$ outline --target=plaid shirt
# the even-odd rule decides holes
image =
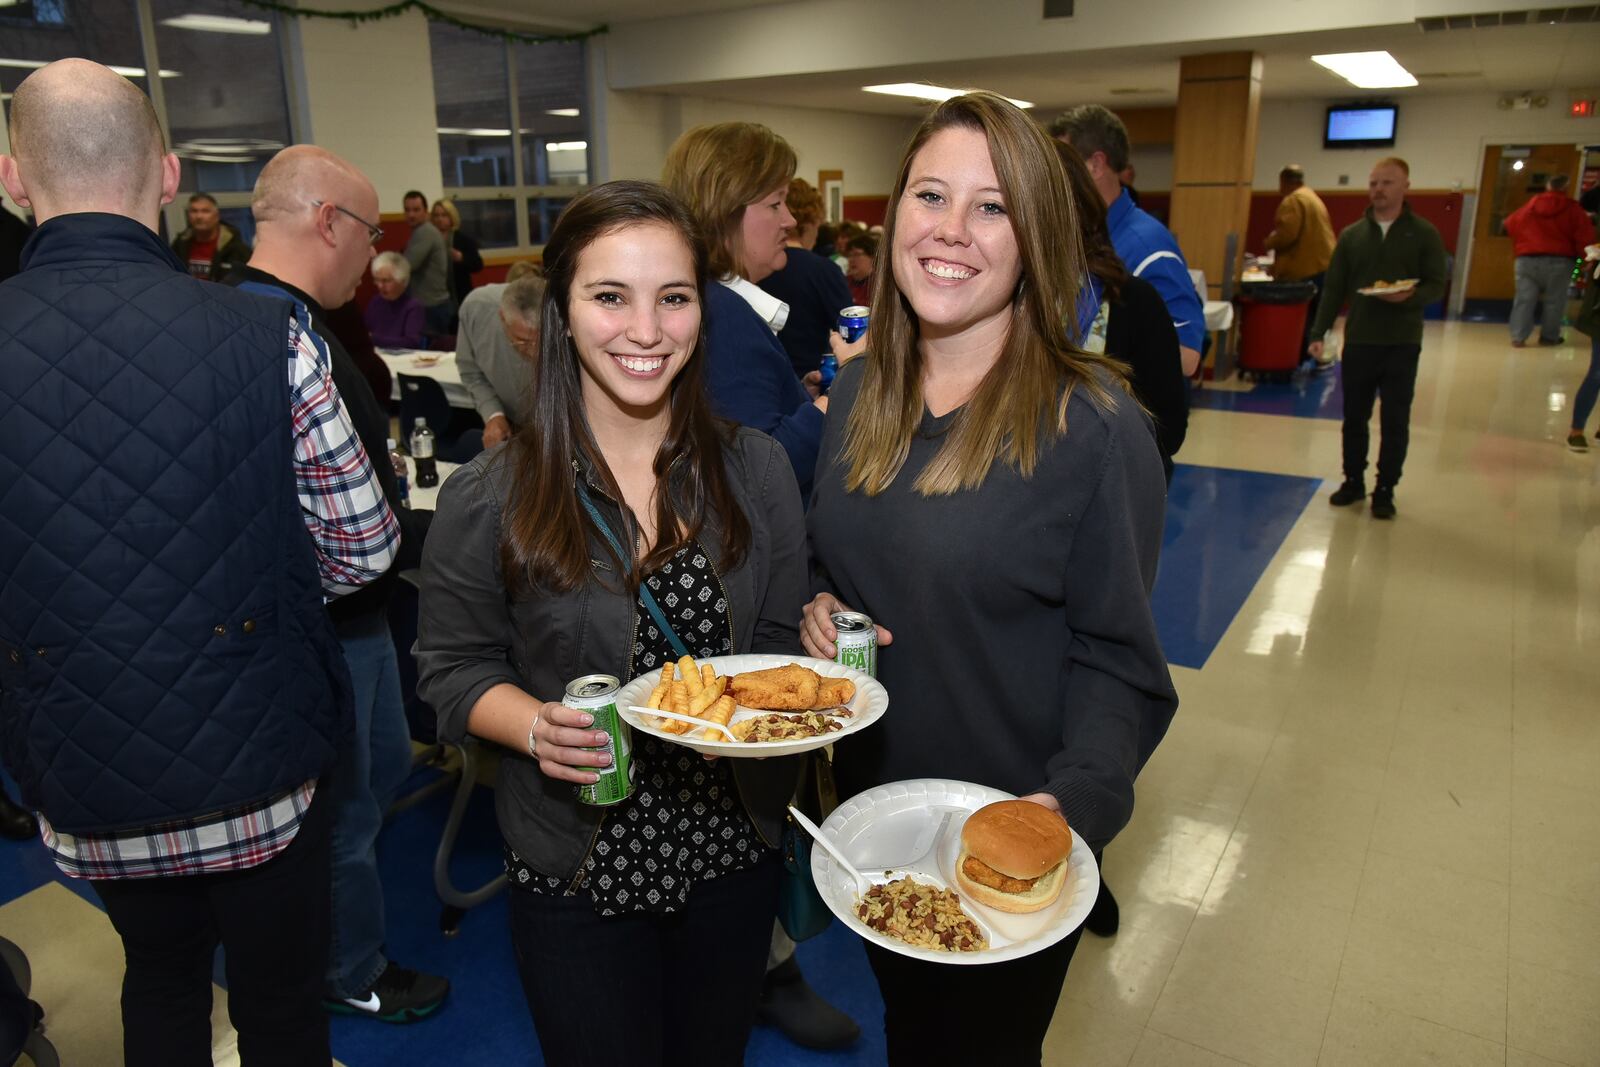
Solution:
[[[335,388],[325,343],[313,332],[306,308],[297,302],[290,323],[288,349],[294,474],[301,508],[314,545],[325,599],[331,600],[379,577],[392,564],[399,542],[399,526]],[[314,779],[267,800],[199,817],[109,834],[76,836],[57,833],[40,814],[41,837],[59,868],[68,876],[91,879],[123,879],[178,876],[248,869],[274,857],[291,843],[313,798],[317,783]]]

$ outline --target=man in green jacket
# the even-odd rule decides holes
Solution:
[[[1369,206],[1363,218],[1340,233],[1328,270],[1308,352],[1320,360],[1324,337],[1348,299],[1350,303],[1341,370],[1343,393],[1343,485],[1329,497],[1333,506],[1345,506],[1365,499],[1369,425],[1375,401],[1381,398],[1379,457],[1371,508],[1374,518],[1391,519],[1395,516],[1394,488],[1400,478],[1409,440],[1409,421],[1419,359],[1425,306],[1441,298],[1447,282],[1446,254],[1440,235],[1430,223],[1414,214],[1405,201],[1410,169],[1404,160],[1392,156],[1376,163],[1369,178]],[[1395,282],[1411,284],[1391,292],[1364,295],[1361,290]]]

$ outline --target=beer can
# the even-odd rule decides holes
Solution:
[[[875,625],[869,616],[859,612],[843,611],[834,613],[829,617],[837,633],[835,662],[859,670],[872,677],[876,676],[877,642]]]
[[[846,343],[853,343],[866,335],[869,319],[869,308],[860,305],[843,308],[839,313],[838,324],[839,332]]]
[[[627,725],[620,716],[614,699],[621,685],[615,676],[595,674],[578,678],[567,685],[562,703],[569,707],[590,712],[594,719],[591,729],[602,731],[607,735],[606,743],[590,751],[607,751],[612,757],[611,766],[591,768],[599,775],[598,782],[578,786],[578,799],[587,804],[606,806],[617,804],[631,796],[634,789],[631,771],[631,735]]]
[[[837,374],[837,357],[830,353],[823,356],[820,363],[820,384],[822,389],[825,393]]]

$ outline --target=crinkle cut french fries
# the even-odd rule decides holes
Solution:
[[[697,664],[691,656],[684,656],[678,662],[663,665],[659,682],[652,691],[646,703],[648,707],[715,721],[725,726],[732,716],[734,704],[731,698],[726,698],[725,714],[722,706],[728,686],[728,676],[717,676],[711,664]],[[695,728],[689,724],[669,719],[656,719],[657,728],[670,734],[683,734]],[[723,737],[718,730],[708,730],[703,733],[713,739]]]

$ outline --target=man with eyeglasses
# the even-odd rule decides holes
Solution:
[[[423,193],[414,190],[406,193],[403,199],[404,213],[411,232],[404,254],[411,268],[411,291],[424,307],[426,332],[431,335],[449,334],[456,316],[456,307],[449,294],[450,257],[443,235],[430,221],[428,200]]]
[[[395,648],[387,621],[388,602],[400,570],[419,565],[421,540],[417,514],[399,507],[397,482],[390,463],[374,463],[386,498],[401,522],[402,546],[395,563],[368,587],[328,606],[353,683],[355,707],[353,740],[343,749],[328,786],[335,805],[332,838],[332,947],[324,984],[324,1005],[331,1011],[405,1023],[433,1013],[450,990],[448,980],[404,967],[386,957],[384,903],[374,847],[385,813],[410,770],[411,748]],[[383,232],[374,221],[380,203],[371,182],[353,165],[324,149],[300,144],[280,151],[264,168],[253,191],[251,209],[257,225],[257,245],[249,264],[227,279],[247,290],[301,302],[309,310],[313,330],[328,350],[334,384],[364,447],[374,457],[386,456],[389,418],[357,366],[327,324],[326,312],[351,300]]]
[[[540,309],[544,293],[544,280],[536,275],[526,275],[513,282],[475,288],[462,304],[457,339],[457,366],[464,384],[483,423],[482,448],[487,449],[507,439],[531,417],[533,369],[540,341]],[[455,445],[455,453],[468,460],[479,450],[466,434]]]

